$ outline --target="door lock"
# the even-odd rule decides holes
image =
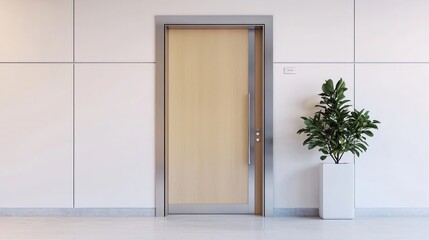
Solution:
[[[256,134],[256,140],[255,138],[256,142],[258,142],[260,141],[260,137],[261,133],[260,134],[260,129],[256,129],[255,136]]]

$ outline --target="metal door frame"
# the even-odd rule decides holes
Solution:
[[[155,89],[156,93],[155,102],[155,151],[156,193],[155,198],[156,216],[161,217],[168,215],[168,210],[166,178],[166,161],[165,157],[166,153],[165,144],[166,146],[165,118],[166,114],[165,110],[165,53],[166,31],[168,27],[172,26],[183,25],[196,26],[200,25],[211,26],[245,26],[252,27],[261,25],[264,37],[263,45],[264,49],[264,95],[263,99],[264,103],[264,113],[263,120],[264,124],[263,135],[264,148],[263,159],[263,203],[262,212],[263,216],[273,216],[273,17],[271,16],[156,16],[156,78]],[[238,213],[249,209],[243,209],[237,208]],[[249,141],[252,142],[250,136],[253,140],[253,134],[249,134]],[[227,208],[234,214],[234,208]],[[191,210],[181,207],[184,212]],[[249,206],[251,204],[249,197]]]

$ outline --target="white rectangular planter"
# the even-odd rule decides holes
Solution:
[[[319,214],[322,219],[354,219],[354,164],[334,164],[324,163],[320,164],[319,175],[319,194],[320,192],[319,201]]]

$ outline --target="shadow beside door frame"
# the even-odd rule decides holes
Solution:
[[[263,189],[263,216],[273,216],[273,16],[258,15],[252,16],[244,15],[246,16],[156,16],[156,70],[155,93],[155,175],[156,173],[155,182],[155,212],[157,217],[165,217],[168,213],[166,203],[166,169],[165,148],[166,142],[165,129],[166,125],[165,118],[165,41],[165,33],[168,26],[174,25],[257,25],[262,26],[264,34],[264,124],[263,136],[264,138]]]

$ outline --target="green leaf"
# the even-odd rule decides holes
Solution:
[[[328,157],[326,156],[322,155],[324,156],[321,156],[320,158],[322,161],[326,159]]]
[[[315,105],[315,107],[317,107],[321,108],[326,109],[326,106],[322,105]]]
[[[318,145],[312,144],[314,143],[309,143],[308,146],[308,150],[310,150],[316,147]]]
[[[303,143],[303,145],[305,145],[309,143],[312,139],[312,137],[310,137],[306,139]]]
[[[326,84],[323,84],[322,86],[322,90],[325,94],[329,94],[329,90]],[[319,102],[322,103],[324,102]]]
[[[334,87],[333,81],[330,79],[328,79],[326,83],[327,84],[327,88],[328,88],[330,94],[332,94],[334,91],[335,90]]]
[[[363,150],[366,151],[367,149],[367,147],[363,144],[361,143],[357,143],[356,146],[357,146]]]
[[[340,79],[337,83],[335,89],[338,90],[344,86],[345,85],[343,80],[342,79],[341,77]]]
[[[359,151],[354,148],[350,149],[350,150],[353,154],[358,156],[358,158],[360,154]]]
[[[373,137],[374,136],[372,132],[368,130],[366,131],[363,132],[363,133],[370,137]]]
[[[304,122],[304,124],[308,126],[311,125],[312,125],[312,121],[310,119],[306,119]]]

